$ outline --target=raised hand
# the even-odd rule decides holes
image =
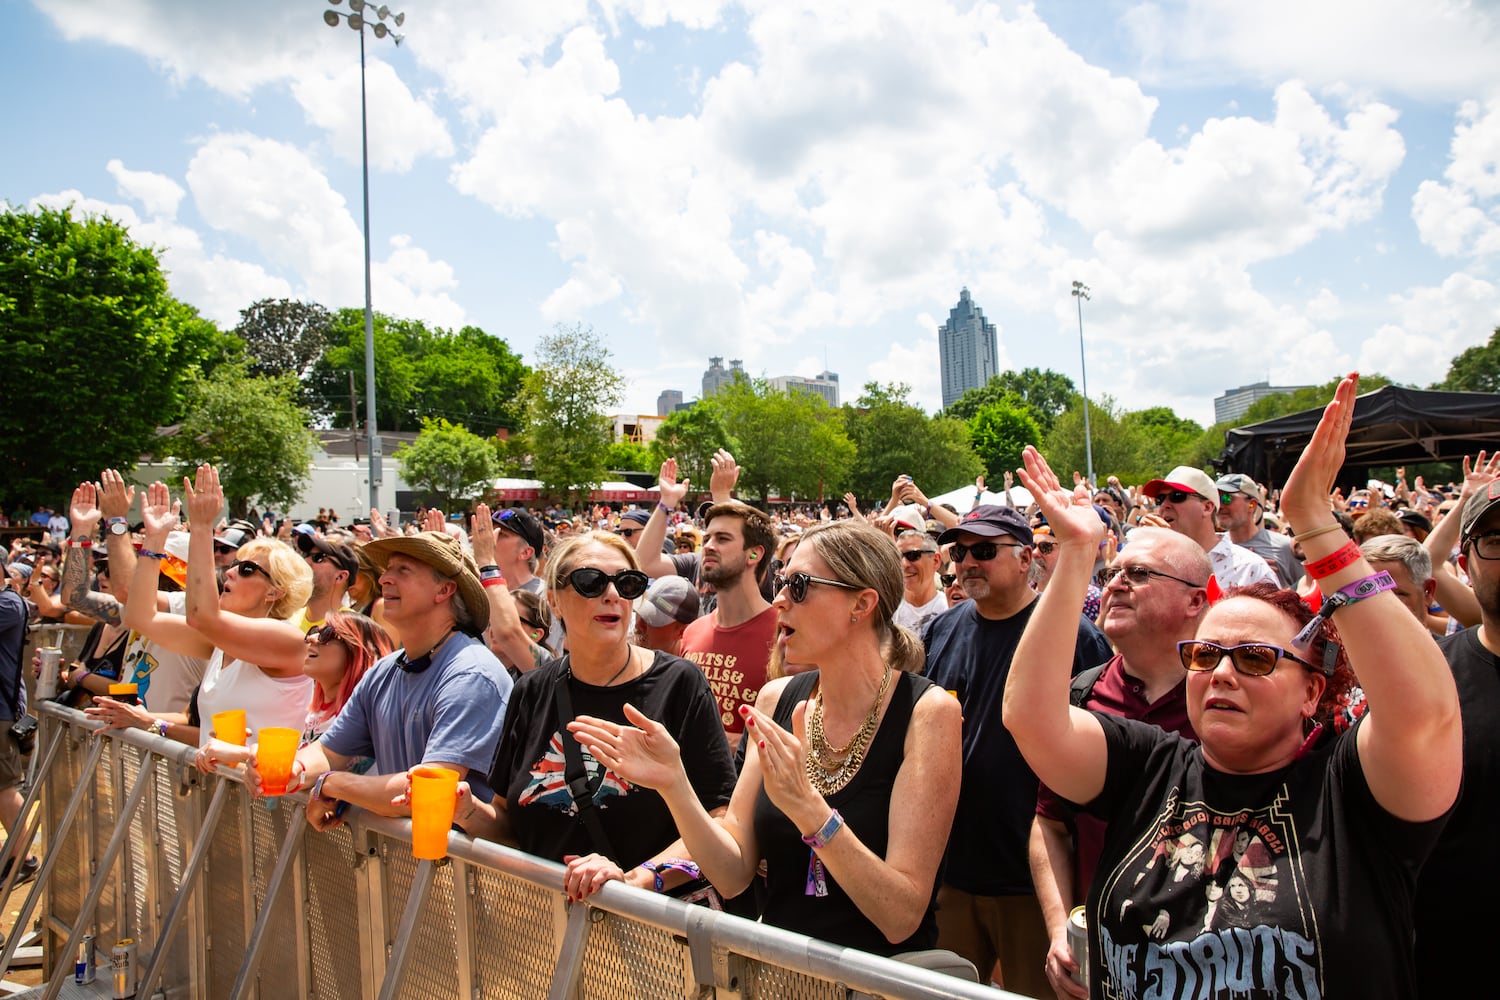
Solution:
[[[660,501],[665,507],[672,509],[680,506],[688,491],[689,480],[685,478],[679,483],[677,479],[678,466],[675,456],[663,462],[660,468],[657,488],[660,495]]]
[[[855,496],[851,491],[844,494],[844,501],[846,506],[852,515],[859,516],[860,513]]]
[[[475,506],[471,528],[470,539],[476,563],[481,566],[494,564],[496,560],[496,538],[490,507],[481,501]]]
[[[1358,373],[1352,373],[1341,381],[1297,463],[1284,485],[1281,498],[1281,510],[1299,534],[1327,522],[1327,498],[1345,458],[1345,444],[1352,421],[1358,386]]]
[[[710,493],[715,502],[722,502],[731,498],[741,471],[732,454],[721,447],[711,459]]]
[[[1466,455],[1463,460],[1464,481],[1460,493],[1460,501],[1465,500],[1481,487],[1500,477],[1500,451],[1498,451],[1486,461],[1486,451],[1480,451],[1471,466],[1470,458]]]
[[[172,500],[167,486],[160,481],[155,481],[148,487],[142,502],[142,518],[146,535],[160,543],[166,534],[178,527],[181,502]]]
[[[1065,488],[1043,457],[1033,446],[1027,445],[1023,452],[1024,468],[1018,470],[1022,483],[1033,496],[1034,501],[1045,516],[1053,534],[1061,544],[1081,541],[1096,546],[1104,539],[1106,527],[1094,510],[1086,484],[1079,476],[1072,490]]]
[[[827,817],[827,803],[809,781],[804,764],[804,749],[806,745],[806,717],[808,702],[802,701],[793,709],[793,732],[786,732],[770,716],[750,706],[742,706],[741,715],[745,720],[747,737],[753,744],[761,766],[763,786],[771,802],[802,829],[810,829]]]
[[[446,524],[444,512],[435,508],[429,508],[424,516],[422,526],[424,531],[444,533]]]
[[[74,538],[92,538],[96,531],[102,515],[96,503],[98,490],[95,484],[84,482],[75,488],[71,500],[69,513]]]
[[[101,475],[98,487],[99,492],[98,503],[104,518],[127,517],[135,500],[135,487],[126,485],[123,477],[116,469],[104,469]]]
[[[217,470],[213,465],[203,464],[198,467],[194,482],[184,478],[184,488],[191,527],[199,527],[211,531],[224,505],[224,494]]]

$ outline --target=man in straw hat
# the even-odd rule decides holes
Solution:
[[[479,637],[489,623],[490,610],[475,562],[449,534],[427,531],[416,535],[379,539],[363,547],[377,567],[385,614],[400,631],[404,647],[372,666],[322,739],[299,750],[300,787],[312,784],[307,817],[318,830],[337,826],[340,802],[352,803],[380,815],[405,815],[407,810],[390,802],[405,789],[407,769],[420,763],[456,769],[478,799],[488,801],[493,794],[485,779],[496,749],[512,682],[501,663]],[[355,774],[347,769],[361,757],[375,758],[368,774]]]

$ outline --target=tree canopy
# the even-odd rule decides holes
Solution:
[[[454,501],[465,501],[479,496],[498,474],[498,464],[494,448],[489,441],[446,419],[429,417],[423,420],[423,429],[414,441],[395,451],[394,456],[403,479],[417,490],[430,494],[445,510]]]
[[[985,475],[994,482],[1002,482],[1004,472],[1017,469],[1021,465],[1022,452],[1027,444],[1038,445],[1042,439],[1042,434],[1028,408],[1003,400],[982,405],[970,420],[968,426],[975,450],[983,463]]]
[[[855,458],[855,449],[844,429],[842,412],[828,407],[822,397],[799,391],[784,393],[772,388],[764,378],[734,381],[717,392],[710,402],[722,412],[724,428],[740,445],[735,457],[742,468],[740,490],[766,501],[773,497],[813,499],[841,489]]]
[[[871,382],[865,384],[863,393],[854,403],[843,406],[845,429],[856,451],[847,486],[858,496],[871,501],[888,496],[894,478],[908,473],[930,495],[945,492],[964,482],[972,481],[983,469],[971,446],[968,427],[963,421],[945,416],[930,417],[909,401],[910,387],[905,384],[882,384]]]
[[[155,250],[136,244],[122,226],[107,217],[75,218],[70,210],[6,208],[0,215],[0,353],[5,359],[4,405],[0,407],[0,456],[7,472],[0,480],[0,503],[62,502],[81,479],[108,467],[134,468],[142,454],[151,450],[157,426],[177,420],[190,379],[206,358],[226,353],[225,339],[213,324],[170,295]]]
[[[726,429],[721,412],[711,399],[671,413],[659,429],[649,447],[654,470],[669,458],[677,458],[679,481],[685,479],[694,487],[706,491],[709,484],[712,457],[721,447],[739,456],[741,448]]]
[[[1470,347],[1452,359],[1447,375],[1443,381],[1432,387],[1445,390],[1495,393],[1500,392],[1500,326],[1496,326],[1487,344]]]
[[[1017,401],[1030,411],[1032,418],[1043,434],[1050,430],[1055,420],[1073,401],[1078,392],[1069,378],[1054,371],[1029,367],[1019,371],[1009,370],[993,376],[984,386],[967,391],[947,409],[947,414],[966,421],[971,420],[981,407],[990,403],[1007,402],[1014,406]]]
[[[189,475],[201,462],[217,465],[231,516],[244,517],[253,501],[264,507],[286,509],[300,500],[309,480],[312,449],[318,442],[307,426],[307,414],[297,403],[299,384],[291,374],[261,377],[251,376],[242,364],[223,364],[207,377],[193,371],[184,418],[174,436],[161,440],[156,450],[162,458],[176,458],[181,475]]]
[[[241,310],[241,319],[233,333],[243,342],[246,355],[251,359],[249,370],[252,375],[291,375],[300,382],[308,376],[329,345],[332,328],[332,316],[323,305],[285,299],[262,299]]]
[[[624,391],[624,379],[610,364],[610,351],[591,327],[581,325],[561,326],[540,341],[536,365],[525,378],[523,393],[527,440],[530,446],[534,473],[551,495],[580,504],[603,479],[612,437],[605,413],[616,404]]]

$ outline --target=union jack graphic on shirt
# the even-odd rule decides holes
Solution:
[[[519,805],[544,804],[558,809],[568,815],[576,815],[577,810],[565,778],[566,763],[561,734],[554,731],[544,755],[531,769],[531,780],[521,794]],[[596,804],[601,808],[607,807],[609,798],[630,793],[633,787],[629,782],[607,769],[591,756],[586,748],[579,746],[591,785],[598,781],[598,787],[593,796]],[[603,779],[599,782],[599,774],[603,770]]]

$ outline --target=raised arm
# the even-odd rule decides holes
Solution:
[[[102,515],[96,503],[97,492],[95,484],[84,482],[75,489],[70,506],[71,534],[72,542],[67,549],[63,563],[60,594],[68,608],[109,624],[118,625],[123,622],[123,607],[120,601],[110,594],[93,591],[89,588],[90,554],[93,549],[77,544],[85,540],[97,545],[95,535]]]
[[[733,491],[737,483],[741,470],[731,453],[721,447],[711,459],[710,494],[714,503],[724,503],[733,499]]]
[[[666,511],[676,508],[687,494],[688,480],[677,481],[677,464],[675,458],[670,458],[661,464],[657,488],[661,500],[651,515],[641,534],[636,550],[637,557],[643,571],[653,578],[675,575],[676,571],[674,563],[663,555],[662,549],[665,538],[667,523]]]
[[[1435,597],[1439,604],[1465,628],[1480,624],[1481,614],[1479,604],[1471,589],[1447,569],[1449,557],[1458,543],[1461,524],[1460,513],[1469,496],[1478,489],[1500,477],[1500,451],[1486,459],[1486,453],[1481,450],[1472,464],[1468,455],[1463,458],[1464,479],[1457,503],[1452,512],[1439,521],[1423,544],[1431,558],[1434,579],[1437,585]]]
[[[1038,815],[1033,818],[1028,845],[1030,869],[1049,940],[1045,969],[1048,980],[1060,1000],[1070,997],[1082,999],[1087,997],[1087,991],[1069,977],[1078,967],[1078,956],[1073,955],[1067,939],[1067,923],[1075,897],[1073,862],[1074,841],[1066,825],[1058,820]]]
[[[947,529],[956,526],[960,521],[959,515],[941,506],[934,506],[930,500],[914,481],[908,481],[904,496],[904,502],[915,503],[923,506],[928,517],[938,521]]]
[[[1092,714],[1070,705],[1069,690],[1079,620],[1104,526],[1094,512],[1088,492],[1082,485],[1071,490],[1064,488],[1039,452],[1029,444],[1023,452],[1022,481],[1046,516],[1059,549],[1050,584],[1040,598],[1014,654],[1003,700],[1003,722],[1039,779],[1067,801],[1088,803],[1103,790],[1107,763],[1107,749],[1101,725]]]
[[[1456,799],[1462,773],[1462,733],[1455,682],[1443,655],[1422,624],[1401,609],[1395,594],[1385,590],[1336,610],[1333,620],[1371,707],[1358,730],[1358,750],[1367,781],[1376,801],[1395,816],[1410,821],[1428,821],[1444,813]],[[1352,421],[1357,390],[1357,373],[1341,382],[1282,492],[1282,510],[1300,537],[1334,523],[1326,498],[1345,459],[1345,443]],[[1341,532],[1329,531],[1301,540],[1309,565],[1349,548],[1353,561],[1317,581],[1326,599],[1345,587],[1373,575],[1373,569]]]
[[[184,479],[184,488],[188,503],[190,539],[187,578],[187,622],[229,658],[239,658],[253,663],[272,676],[299,676],[307,653],[302,631],[288,621],[251,617],[220,609],[213,549],[213,527],[224,504],[224,495],[217,471],[212,465],[199,465],[194,482]]]
[[[157,480],[148,487],[142,502],[143,532],[143,547],[135,566],[130,585],[130,597],[125,604],[124,624],[171,651],[196,658],[205,658],[213,652],[213,644],[188,624],[185,617],[158,610],[157,590],[160,566],[169,533],[179,522],[180,502],[172,501],[165,484]]]
[[[503,579],[499,577],[499,582],[489,579],[482,580],[491,613],[488,630],[490,647],[506,665],[524,672],[530,671],[552,657],[550,650],[531,641],[516,608],[516,603]],[[494,565],[496,558],[496,537],[489,506],[481,502],[475,508],[470,536],[476,562],[481,568]]]

